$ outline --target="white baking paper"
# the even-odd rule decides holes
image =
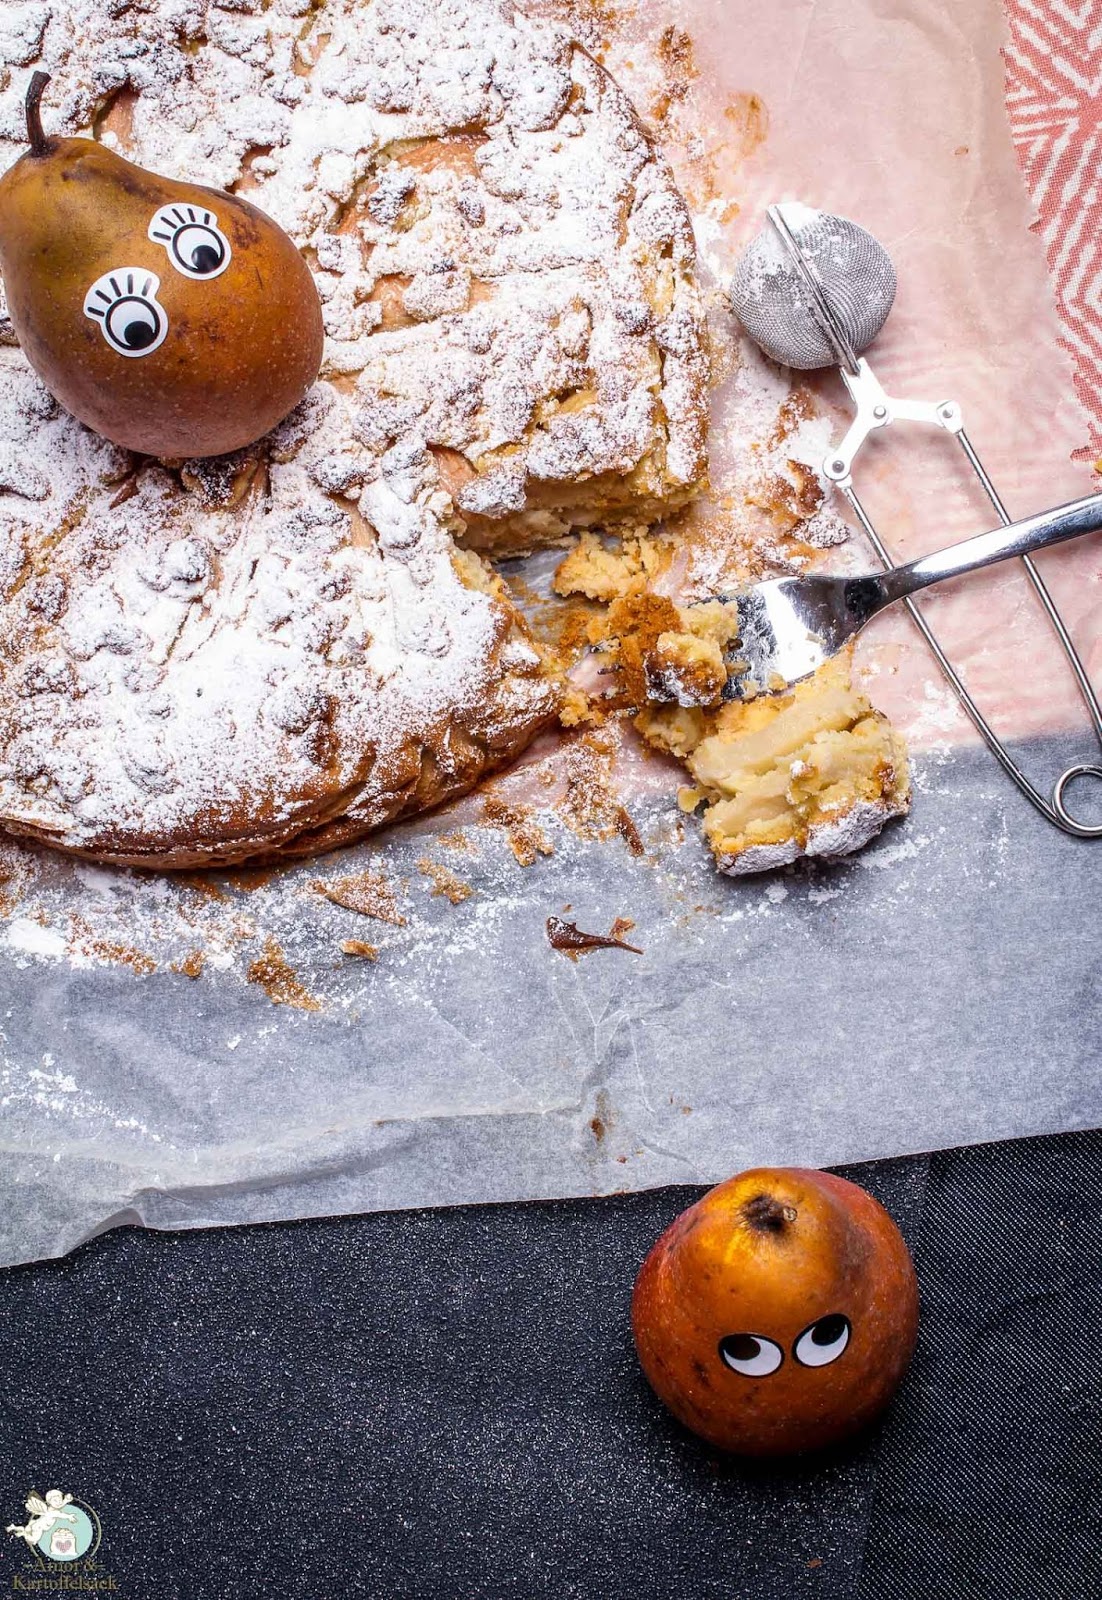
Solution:
[[[652,762],[630,803],[646,854],[634,855],[621,837],[585,839],[550,812],[525,867],[475,799],[318,864],[204,880],[143,876],[3,849],[7,920],[0,945],[0,1261],[55,1255],[118,1222],[177,1228],[390,1207],[589,1194],[677,1181],[714,1181],[751,1162],[823,1164],[1097,1123],[1097,903],[1102,853],[1055,833],[1016,796],[964,723],[904,619],[887,619],[863,646],[862,669],[872,696],[906,728],[918,749],[914,813],[854,860],[739,882],[718,878],[691,822],[676,814],[673,769]],[[662,124],[697,223],[705,273],[718,285],[770,199],[795,197],[857,217],[889,246],[901,277],[897,308],[873,357],[890,392],[963,403],[971,432],[1012,511],[1024,513],[1083,492],[1090,475],[1069,458],[1084,436],[1002,109],[1001,14],[994,0],[650,0],[612,27],[606,58],[647,116]],[[1062,762],[1089,750],[1074,692],[1017,572],[1000,572],[929,603],[939,628],[1023,758],[1051,780]],[[869,505],[901,556],[927,550],[991,521],[945,438],[877,440],[864,484]],[[1100,666],[1098,545],[1053,554],[1045,567],[1082,644]],[[368,867],[387,877],[406,922],[388,925],[331,904],[313,886]],[[544,921],[554,913],[599,933],[626,916],[642,954],[600,950],[573,963],[547,945]],[[724,481],[723,427],[735,377],[717,392],[716,484]],[[377,946],[377,960],[343,953],[349,939]],[[553,769],[566,758],[546,742],[535,755]],[[533,764],[513,782],[530,793]]]

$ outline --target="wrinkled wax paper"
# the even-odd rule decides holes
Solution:
[[[677,821],[673,772],[658,766],[631,803],[644,855],[620,838],[584,838],[551,813],[523,868],[503,831],[482,825],[478,798],[317,864],[196,883],[37,858],[33,889],[15,897],[0,949],[0,1261],[57,1255],[113,1223],[196,1226],[377,1208],[595,1193],[662,1183],[717,1180],[749,1162],[824,1164],[1097,1123],[1097,905],[1102,852],[1056,833],[1019,799],[964,723],[905,619],[891,617],[862,643],[861,668],[873,696],[906,730],[917,748],[914,812],[856,858],[738,882],[719,879],[691,821]],[[970,431],[1012,512],[1022,514],[1086,491],[1090,474],[1069,459],[1084,437],[1005,120],[996,0],[679,0],[649,0],[613,30],[606,60],[667,139],[696,222],[705,276],[720,282],[770,199],[794,197],[856,217],[887,244],[899,269],[900,296],[873,360],[890,393],[962,402]],[[1003,569],[928,602],[937,627],[1028,766],[1050,782],[1063,761],[1092,754],[1071,684],[1019,573]],[[946,437],[878,438],[857,470],[870,509],[899,555],[913,555],[991,523]],[[1089,542],[1046,559],[1045,572],[1098,669],[1098,548]],[[397,886],[402,924],[384,924],[327,902],[311,884],[368,866]],[[549,913],[601,933],[623,915],[642,954],[602,950],[572,963],[545,942]],[[731,377],[717,392],[713,480],[724,482],[724,431],[738,396]],[[673,46],[684,87],[671,96],[655,48],[670,27]],[[68,920],[96,932],[81,956],[57,930]],[[341,953],[348,939],[378,946],[377,961]],[[256,981],[264,952],[286,978]],[[864,564],[856,538],[843,558]]]

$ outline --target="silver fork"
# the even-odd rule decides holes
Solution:
[[[745,698],[752,694],[779,691],[808,676],[839,651],[881,610],[934,584],[1102,529],[1102,494],[1097,494],[984,533],[900,567],[853,577],[814,575],[765,581],[736,594],[715,597],[736,610],[739,636],[728,648],[729,677],[724,693],[725,699]]]

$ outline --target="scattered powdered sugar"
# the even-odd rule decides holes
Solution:
[[[807,895],[808,903],[814,906],[818,906],[842,897],[843,889],[829,887],[812,883],[808,886]]]
[[[773,845],[754,845],[731,858],[719,858],[720,870],[730,876],[746,876],[786,866],[803,857],[831,860],[859,851],[881,832],[886,822],[902,812],[900,807],[859,800],[836,820],[812,826],[802,846],[795,838]]]
[[[825,499],[833,490],[822,470],[837,428],[837,421],[807,388],[792,389],[791,374],[768,359],[750,340],[742,339],[738,348],[738,369],[723,393],[714,431],[721,439],[716,484],[722,489],[740,489],[747,498],[768,504],[783,500],[786,483],[792,494],[790,524],[799,523],[799,540],[823,549],[846,541],[849,527]]]
[[[910,737],[917,743],[927,745],[939,735],[944,735],[961,727],[965,723],[966,715],[958,698],[952,689],[944,682],[928,680],[922,684],[922,700],[920,709],[910,726]]]
[[[787,246],[780,232],[767,220],[761,231],[749,245],[742,259],[749,269],[740,276],[740,283],[744,289],[783,272],[792,272],[792,263]],[[802,230],[821,221],[822,213],[798,201],[779,202],[777,208],[790,231],[797,238]]]
[[[677,536],[683,555],[675,573],[678,597],[699,600],[768,575],[797,574],[819,564],[820,552],[831,550],[831,568],[854,566],[861,556],[840,551],[852,532],[832,504],[833,489],[821,470],[839,423],[814,389],[804,384],[793,389],[790,374],[767,359],[749,339],[733,337],[730,318],[720,323],[713,337],[730,369],[713,396],[709,490],[692,507]]]
[[[777,208],[790,231],[798,235],[803,229],[816,223],[821,219],[822,213],[816,209],[796,200],[787,200],[779,203]]]
[[[798,864],[785,879],[718,888],[713,859],[695,830],[683,826],[660,798],[639,801],[631,813],[645,852],[640,856],[620,833],[602,844],[603,829],[581,828],[560,808],[505,807],[524,830],[525,839],[486,822],[474,797],[443,816],[393,828],[384,839],[308,862],[196,875],[150,874],[123,868],[89,869],[80,861],[6,841],[0,843],[0,892],[8,922],[3,943],[12,965],[125,968],[136,983],[165,982],[178,990],[173,1003],[213,1005],[244,990],[273,1004],[247,1012],[259,1028],[279,1025],[296,1009],[351,1016],[366,1003],[414,1012],[429,1007],[444,970],[460,973],[506,940],[519,915],[530,926],[541,926],[549,911],[562,911],[564,885],[574,885],[575,910],[587,925],[580,897],[593,895],[614,914],[642,917],[639,942],[645,947],[673,922],[689,937],[700,918],[739,918],[778,911],[795,893],[814,907],[840,891],[819,886],[814,860]],[[769,855],[744,854],[735,866],[740,877],[752,862],[758,871],[789,865],[796,854],[780,846]],[[889,841],[876,852],[886,868],[905,864],[927,841]],[[829,862],[848,841],[836,831],[818,836],[819,859]],[[345,946],[369,942],[378,959],[367,963]],[[233,1051],[243,1040],[239,1030],[226,1029],[225,1049]],[[882,811],[870,823],[864,844],[886,821]],[[540,848],[531,855],[517,846],[534,835]]]
[[[931,839],[926,835],[916,835],[912,833],[903,839],[891,842],[883,846],[873,855],[862,857],[858,863],[861,867],[876,870],[883,870],[914,858],[930,845]]]
[[[83,1091],[72,1074],[52,1070],[52,1057],[45,1053],[42,1067],[22,1068],[0,1055],[0,1109],[27,1108],[39,1116],[46,1114],[61,1124],[85,1125],[87,1135],[102,1137],[105,1127],[136,1134],[156,1145],[164,1143],[163,1136],[135,1118],[123,1114],[121,1109]],[[52,1160],[60,1161],[62,1152],[55,1150]]]
[[[14,917],[6,929],[5,941],[12,950],[31,955],[58,957],[65,955],[68,950],[68,943],[64,935],[55,928],[44,926],[25,917]]]

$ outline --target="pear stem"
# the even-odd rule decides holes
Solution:
[[[44,132],[41,119],[41,103],[43,92],[50,79],[50,74],[40,71],[34,71],[28,87],[25,103],[27,134],[30,145],[30,153],[37,158],[49,154],[51,144]]]
[[[771,1233],[778,1234],[784,1231],[786,1224],[795,1219],[796,1213],[789,1207],[785,1207],[774,1197],[765,1193],[760,1193],[747,1201],[742,1208],[743,1217],[753,1231],[761,1233]]]

